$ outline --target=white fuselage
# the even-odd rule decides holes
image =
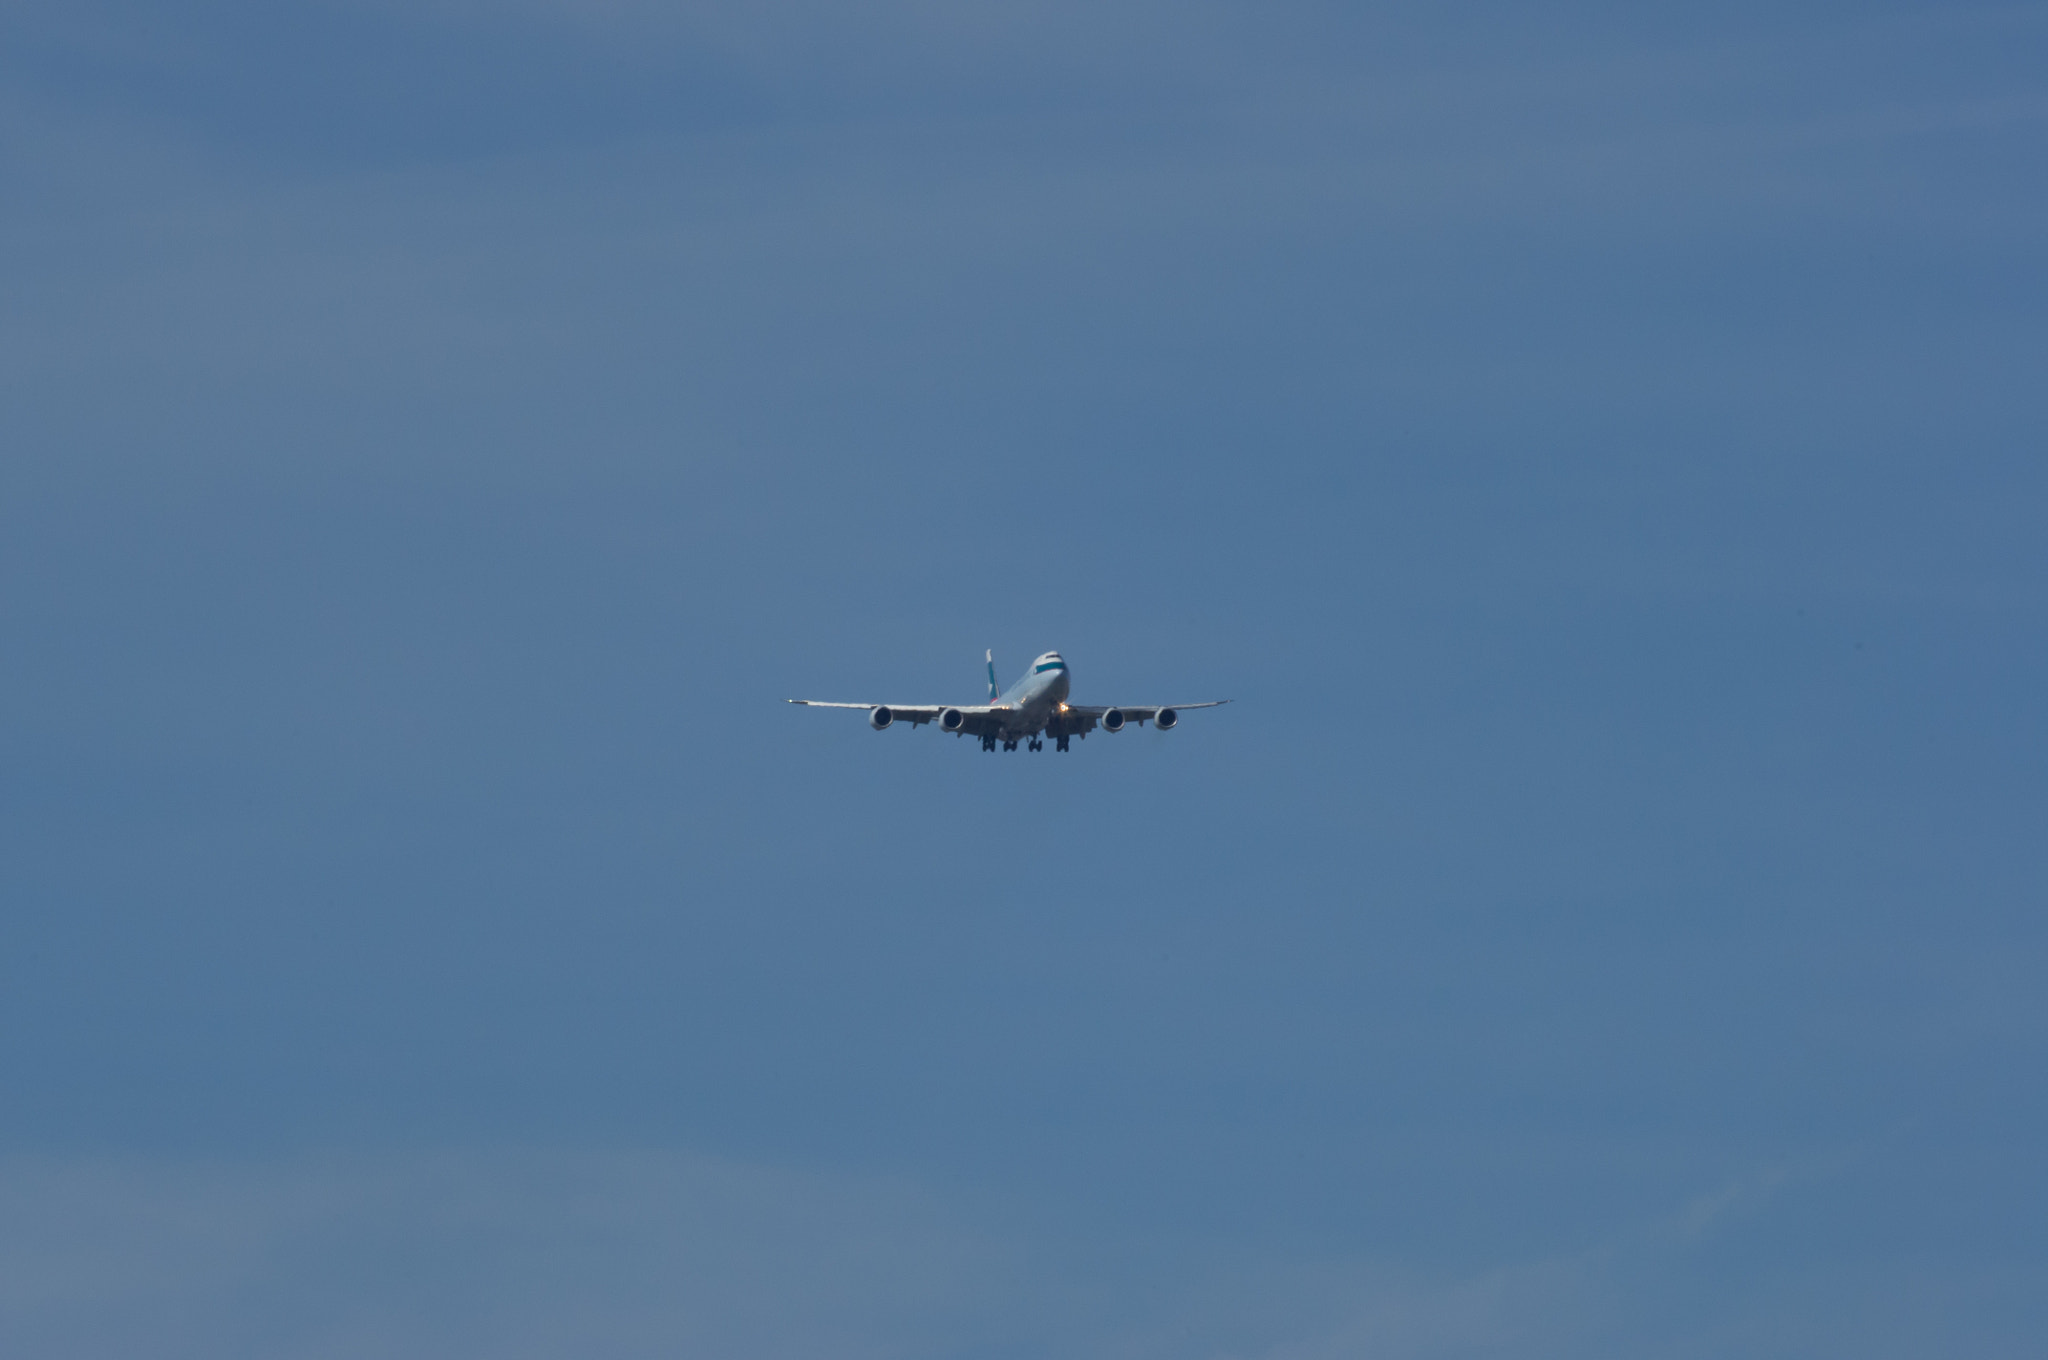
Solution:
[[[1070,691],[1070,680],[1066,664],[1057,652],[1048,652],[1037,658],[1027,672],[993,703],[997,708],[1010,710],[1001,721],[1005,738],[1034,735],[1046,729],[1052,717],[1064,703]]]

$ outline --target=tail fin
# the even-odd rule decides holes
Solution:
[[[992,648],[987,653],[989,693],[990,702],[993,703],[999,699],[1000,693],[992,656]]]

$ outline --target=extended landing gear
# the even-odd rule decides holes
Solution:
[[[1020,742],[1026,745],[1027,749],[1034,752],[1042,751],[1045,746],[1045,735],[1034,736],[1004,737],[994,733],[984,733],[979,738],[983,751],[993,752],[1000,740],[1003,751],[1014,751],[1018,749]],[[1069,750],[1070,733],[1053,736],[1058,751],[1065,752]]]

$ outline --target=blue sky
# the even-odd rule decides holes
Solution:
[[[0,1207],[0,1343],[49,1356],[2031,1356],[2048,1321],[2045,724],[2044,8],[1739,4],[1682,16],[1608,6],[1004,5],[315,4],[13,5],[0,31]],[[1184,723],[1030,756],[783,706],[783,697],[971,701],[991,646],[1004,678],[1057,647],[1084,702],[1239,701]]]

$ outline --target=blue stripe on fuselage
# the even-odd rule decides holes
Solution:
[[[1004,723],[1005,728],[1034,731],[1041,728],[1054,706],[1065,700],[1069,690],[1069,676],[1064,660],[1055,657],[1039,661],[1002,696],[1001,702],[1015,711],[1014,717]]]

